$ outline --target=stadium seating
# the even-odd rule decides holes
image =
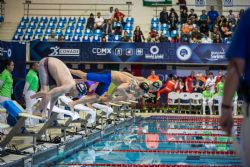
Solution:
[[[23,16],[21,20],[21,22],[26,23],[30,22],[29,21],[29,17],[25,16]]]
[[[159,24],[159,18],[155,17],[154,16],[151,20],[151,24],[155,24],[153,23],[158,24]]]
[[[42,16],[44,17],[41,17],[40,22],[47,23],[48,23],[48,18],[46,16]]]
[[[12,39],[14,41],[19,41],[21,38],[21,36],[17,34],[15,34]]]
[[[72,30],[68,28],[67,30],[66,28],[65,35],[73,36],[71,35],[73,35],[73,31]]]
[[[69,19],[68,23],[75,23],[76,22],[76,18],[73,16],[72,15]]]
[[[88,29],[87,28],[84,34],[84,36],[92,36],[93,34],[92,30]]]
[[[47,28],[46,27],[46,23],[41,22],[38,24],[38,28],[43,29]]]
[[[28,29],[35,29],[36,27],[36,23],[34,22],[30,22],[29,26],[28,24]]]
[[[0,23],[3,23],[4,21],[4,16],[0,16]]]
[[[83,34],[81,29],[76,29],[74,35],[80,36],[84,35]]]
[[[153,28],[157,31],[159,31],[159,27],[158,23],[154,22],[156,23],[151,24],[151,31]]]
[[[15,34],[21,36],[24,34],[23,31],[23,29],[19,28],[18,28]]]
[[[72,41],[76,42],[80,42],[81,41],[80,36],[76,35],[72,37]]]
[[[72,36],[68,35],[66,35],[64,40],[67,42],[71,41]]]
[[[55,23],[54,22],[50,22],[47,27],[47,28],[51,29],[55,29]]]
[[[119,35],[115,35],[113,39],[114,42],[120,42],[121,36]]]
[[[49,22],[51,22],[56,23],[57,21],[57,17],[53,16],[51,17]]]
[[[63,29],[65,27],[65,23],[63,22],[59,22],[57,26],[57,29]]]
[[[90,42],[90,36],[84,36],[82,40],[82,42]]]
[[[80,23],[85,24],[86,22],[86,18],[82,16],[81,15],[78,19],[78,23]]]
[[[31,39],[31,35],[27,34],[23,36],[23,40],[26,41],[32,40]]]
[[[102,36],[102,31],[100,29],[96,29],[94,32],[94,36],[100,36],[98,37]]]
[[[62,23],[66,23],[67,22],[67,18],[64,16],[59,18],[59,23],[62,22]]]
[[[133,24],[134,22],[134,18],[133,17],[130,17],[126,18],[126,23],[128,23]]]
[[[38,23],[39,20],[37,16],[35,16],[31,18],[31,22]]]
[[[37,35],[42,36],[43,34],[43,33],[42,29],[38,28],[38,30],[37,28],[34,35]]]
[[[100,42],[101,39],[100,36],[96,35],[95,37],[94,35],[92,42]]]

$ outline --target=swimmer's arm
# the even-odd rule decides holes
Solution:
[[[71,109],[72,111],[73,109],[73,107],[78,104],[83,104],[92,103],[98,100],[100,98],[96,96],[98,95],[89,95],[91,96],[86,96],[82,98],[77,100],[70,103]]]
[[[47,93],[49,97],[50,96],[52,97],[50,98],[58,97],[64,94],[69,92],[72,88],[74,85],[75,84],[66,84],[68,85],[63,85],[59,87],[54,88]]]
[[[71,73],[72,74],[81,78],[85,80],[86,82],[86,73],[82,72],[83,71],[77,70],[69,69]]]
[[[115,93],[118,94],[119,94],[119,97],[120,95],[123,99],[121,100],[127,100],[128,98],[129,97],[127,91],[126,93],[126,89],[129,89],[130,85],[129,83],[125,83],[121,84],[121,85],[117,87],[117,89]],[[114,100],[117,101],[117,98]],[[120,98],[119,99],[120,101]]]

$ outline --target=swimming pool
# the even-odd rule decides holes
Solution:
[[[168,116],[153,116],[137,122],[128,127],[118,131],[111,135],[103,138],[99,140],[92,145],[84,148],[61,161],[57,162],[53,164],[54,167],[75,166],[142,166],[148,165],[161,166],[174,165],[181,166],[185,165],[200,166],[240,166],[240,160],[238,155],[233,150],[233,141],[238,140],[239,134],[239,129],[238,127],[241,122],[241,118],[235,120],[234,128],[235,138],[228,138],[220,129],[217,118],[209,118]]]

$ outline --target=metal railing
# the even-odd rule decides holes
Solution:
[[[125,13],[126,13],[129,17],[132,10],[133,3],[129,1],[124,3],[109,3],[111,4],[103,3],[94,4],[90,3],[34,3],[30,1],[25,1],[27,2],[23,3],[24,9],[24,15],[27,16],[88,16],[91,12],[95,14],[95,15],[99,12],[105,12],[105,13],[109,11],[109,7],[114,6],[112,7],[117,8],[121,11]],[[107,7],[108,8],[103,8],[103,7]]]

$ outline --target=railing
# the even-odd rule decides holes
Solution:
[[[133,4],[132,2],[118,3],[109,3],[111,4],[103,3],[94,4],[88,3],[33,3],[30,1],[25,1],[27,2],[23,3],[24,9],[24,15],[27,16],[88,16],[92,11],[96,16],[97,12],[100,12],[105,13],[109,11],[109,7],[113,6],[115,8],[119,8],[119,10],[125,13],[126,13],[129,17],[131,12]],[[102,8],[105,7],[107,8]]]

